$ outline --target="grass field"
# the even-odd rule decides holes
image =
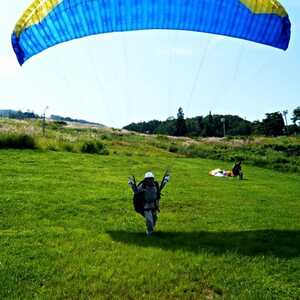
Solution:
[[[40,146],[35,150],[1,149],[0,157],[0,299],[300,299],[300,173],[283,173],[244,164],[245,180],[208,177],[208,171],[214,168],[230,168],[233,163],[199,158],[188,158],[180,152],[172,153],[165,144],[167,138],[160,137],[148,139],[133,135],[117,137],[101,133],[101,140],[109,151],[109,155],[84,154],[76,150],[88,134],[91,139],[98,133],[75,132],[64,132],[48,131],[46,139],[39,136],[32,131]],[[144,221],[132,208],[132,194],[127,184],[127,177],[133,174],[140,179],[146,171],[151,170],[160,178],[167,167],[171,167],[172,175],[171,180],[163,193],[157,230],[152,237],[146,237]],[[69,147],[64,147],[66,141],[70,143]]]

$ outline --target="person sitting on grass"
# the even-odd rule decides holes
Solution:
[[[241,161],[237,162],[237,164],[236,162],[231,171],[227,170],[220,169],[220,168],[212,170],[209,173],[210,176],[219,177],[238,177],[239,175],[239,179],[242,180],[243,178],[243,174],[241,165]]]
[[[136,186],[135,177],[129,178],[128,184],[132,189],[134,193],[134,204],[135,210],[143,216],[144,216],[147,230],[146,231],[147,236],[151,236],[154,230],[157,220],[157,215],[160,210],[159,204],[161,192],[170,179],[170,175],[166,172],[160,185],[155,180],[154,174],[151,172],[147,172],[144,177],[144,180],[137,185]]]
[[[242,170],[241,165],[242,162],[240,161],[236,163],[235,163],[234,167],[233,165],[232,173],[234,177],[240,176],[239,177],[239,179],[243,180],[241,179],[243,179],[243,174]]]

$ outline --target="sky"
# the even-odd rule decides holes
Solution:
[[[11,34],[18,19],[31,1],[27,0],[10,0],[3,3],[0,16],[0,109],[29,110],[41,115],[47,106],[46,115],[55,114],[97,122],[112,127],[120,128],[132,122],[146,121],[155,119],[164,120],[171,116],[176,116],[179,107],[182,107],[186,118],[210,113],[238,115],[252,121],[264,118],[266,113],[289,110],[288,121],[292,116],[292,112],[300,103],[300,0],[280,0],[290,15],[292,26],[292,35],[289,50],[284,51],[242,40],[202,33],[165,30],[154,30],[105,34],[88,37],[55,46],[32,58],[20,68],[11,45]]]

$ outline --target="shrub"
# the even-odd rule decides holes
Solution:
[[[227,141],[231,141],[235,139],[236,139],[236,137],[227,135],[228,136],[225,136],[224,140]]]
[[[101,137],[102,140],[107,140],[111,141],[113,139],[111,134],[105,133],[106,134],[102,134]]]
[[[104,144],[98,141],[85,141],[81,147],[81,152],[84,153],[95,154],[108,155],[109,153],[109,152],[106,148]]]
[[[182,154],[188,157],[193,157],[210,158],[214,158],[216,155],[215,151],[211,151],[213,150],[209,148],[206,148],[193,144],[186,146],[180,148],[179,151]]]
[[[169,144],[163,141],[160,141],[156,139],[154,140],[152,140],[151,144],[155,147],[160,149],[167,150],[169,149]]]
[[[54,151],[58,151],[58,149],[55,145],[51,144],[47,146],[47,150]]]
[[[168,136],[164,135],[157,135],[157,138],[158,140],[168,142],[169,140]]]
[[[48,122],[47,127],[50,129],[57,130],[62,128],[67,125],[67,123],[63,121],[54,121],[49,123]]]
[[[36,143],[33,137],[25,134],[10,134],[6,135],[1,135],[0,138],[0,148],[5,149],[3,148],[10,149],[8,148],[15,149],[36,149],[37,147]]]
[[[173,144],[172,143],[169,147],[169,152],[173,153],[177,153],[178,151],[179,150],[177,145]]]
[[[69,152],[74,152],[74,149],[73,145],[69,143],[65,143],[64,145],[63,143],[63,150]]]

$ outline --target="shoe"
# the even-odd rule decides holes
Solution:
[[[147,229],[146,234],[147,236],[151,236],[153,232],[154,231],[148,231]]]

